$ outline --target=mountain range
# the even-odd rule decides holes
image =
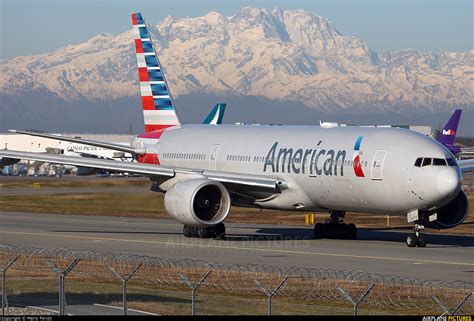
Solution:
[[[210,97],[223,101],[230,100],[245,105],[247,96],[255,103],[252,108],[259,109],[257,101],[289,107],[281,108],[281,123],[288,119],[284,115],[306,109],[327,115],[369,114],[386,113],[396,114],[429,113],[447,113],[456,107],[472,111],[474,106],[474,50],[463,52],[424,53],[409,49],[393,52],[375,52],[359,37],[343,35],[326,19],[304,10],[261,9],[245,7],[229,18],[213,11],[201,17],[175,19],[170,16],[149,28],[175,101],[192,101],[202,111],[211,108],[195,97]],[[83,124],[92,131],[111,130],[112,125],[105,125],[104,117],[119,120],[121,128],[128,128],[130,122],[139,127],[139,88],[131,30],[118,35],[100,34],[83,43],[67,46],[47,54],[20,57],[0,61],[0,113],[4,115],[0,121],[0,130],[13,125],[35,127]],[[227,108],[248,112],[241,104]],[[91,113],[98,119],[91,120]]]

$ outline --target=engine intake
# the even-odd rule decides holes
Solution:
[[[197,178],[178,182],[166,192],[164,200],[165,207],[169,215],[183,224],[193,226],[213,226],[223,222],[229,213],[230,209],[231,201],[230,195],[224,185],[219,182],[203,178]]]
[[[446,229],[454,227],[463,223],[468,214],[469,204],[466,194],[462,190],[458,194],[451,202],[437,210],[437,220],[425,224],[425,226],[438,229]]]

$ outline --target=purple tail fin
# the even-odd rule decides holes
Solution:
[[[453,114],[442,130],[440,132],[437,139],[438,141],[449,149],[452,150],[454,147],[454,143],[457,130],[461,115],[462,109],[457,109],[459,110],[455,110]]]

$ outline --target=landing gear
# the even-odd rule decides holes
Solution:
[[[219,223],[218,225],[210,227],[196,227],[185,225],[184,224],[183,230],[183,234],[185,237],[202,238],[208,238],[223,239],[225,236],[225,226],[223,223]]]
[[[417,247],[415,246],[422,247],[426,247],[427,243],[427,239],[426,235],[421,232],[424,230],[424,226],[422,225],[415,224],[414,230],[413,234],[408,235],[406,242],[407,246],[410,247]]]
[[[345,239],[356,239],[357,235],[357,229],[355,225],[351,223],[349,224],[344,223],[340,218],[344,218],[346,212],[333,211],[335,212],[331,212],[331,217],[329,222],[321,223],[317,223],[314,228],[314,235],[316,239],[322,238]]]

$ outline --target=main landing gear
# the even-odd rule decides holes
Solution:
[[[408,247],[417,247],[415,246],[422,247],[426,247],[427,243],[427,239],[425,234],[421,232],[425,229],[423,225],[415,224],[414,229],[414,233],[407,236],[406,243]]]
[[[225,236],[225,225],[222,223],[217,224],[219,225],[208,227],[196,227],[192,226],[184,225],[183,229],[183,233],[185,237],[201,238],[208,238],[223,239]]]
[[[345,215],[345,212],[339,211],[330,212],[331,216],[329,222],[321,223],[317,223],[314,228],[314,235],[316,239],[322,238],[345,239],[356,239],[357,235],[357,229],[354,223],[346,224],[345,222],[344,224],[342,219]]]

